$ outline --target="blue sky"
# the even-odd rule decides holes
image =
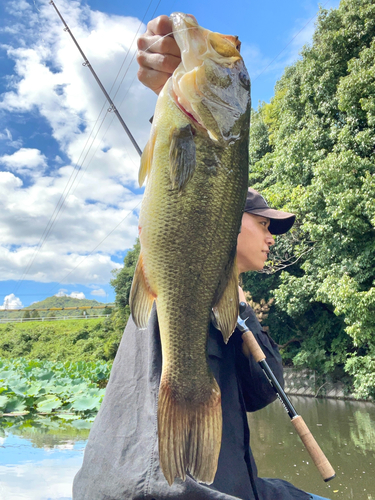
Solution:
[[[88,69],[82,66],[81,57],[48,0],[9,0],[0,4],[0,306],[25,306],[57,293],[106,301],[115,299],[109,283],[112,269],[120,269],[127,250],[132,247],[137,235],[137,219],[143,191],[137,185],[139,157],[112,114],[105,112],[108,108]],[[129,64],[136,49],[135,36],[145,31],[145,24],[152,16],[179,11],[194,14],[201,25],[214,31],[238,35],[242,43],[242,53],[252,80],[252,103],[256,108],[258,101],[270,101],[275,83],[285,68],[296,60],[303,45],[311,41],[319,3],[314,0],[280,2],[275,0],[260,2],[238,0],[234,5],[222,1],[142,0],[135,2],[92,0],[87,1],[55,0],[57,5],[107,89],[113,88],[111,96],[142,149],[145,145],[157,96],[136,81],[136,61]],[[338,8],[339,0],[323,0],[321,4],[328,8]]]

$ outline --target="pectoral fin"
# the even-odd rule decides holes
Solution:
[[[196,163],[196,150],[191,125],[186,126],[178,129],[176,129],[172,132],[169,156],[170,164],[170,176],[173,189],[177,187],[180,192],[186,183],[194,174]]]
[[[213,311],[218,328],[222,333],[224,342],[227,343],[236,326],[239,312],[238,280],[238,275],[236,261],[234,260],[231,273],[230,273],[226,288],[213,308]]]
[[[143,184],[147,175],[149,175],[151,171],[153,155],[156,138],[156,131],[152,128],[150,137],[146,145],[142,154],[138,178],[140,188]]]
[[[143,258],[141,251],[137,264],[133,279],[129,301],[131,313],[135,323],[139,328],[143,328],[147,326],[148,321],[152,306],[156,296],[150,288],[144,275]]]

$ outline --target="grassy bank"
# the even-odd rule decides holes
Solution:
[[[122,334],[122,328],[117,326],[113,318],[99,318],[87,320],[61,320],[46,322],[9,323],[0,325],[0,357],[7,359],[18,358],[34,359],[67,362],[85,361],[112,360],[116,353]]]

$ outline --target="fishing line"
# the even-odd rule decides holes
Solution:
[[[103,136],[96,149],[84,171],[77,183],[77,184],[72,193],[73,194],[78,185],[81,181],[86,172],[88,167],[95,155],[101,143],[104,142],[104,139],[109,129],[113,122],[115,117],[113,115],[111,121],[109,124],[106,131]],[[137,75],[135,75],[126,91],[126,92],[119,105],[118,106],[118,110],[122,106],[128,94],[130,89],[132,86]],[[156,41],[149,46],[144,52],[148,52],[151,47],[157,43],[162,39],[174,34],[171,32],[162,36]],[[132,162],[134,166],[140,168],[136,165],[135,165],[130,154],[129,153],[124,144],[123,147],[127,153],[130,161]],[[136,52],[133,55],[128,67],[129,68],[134,59]],[[191,29],[195,29],[194,27],[182,29],[179,31],[186,31]],[[153,14],[153,16],[161,1],[160,0]]]
[[[93,154],[90,159],[77,183],[72,192],[73,195],[82,180],[88,168],[96,154],[100,146],[104,141],[109,129],[113,123],[115,117],[114,118],[114,114],[104,134],[98,144]],[[115,99],[120,88],[130,68],[136,54],[137,50],[132,54],[133,55],[124,74],[116,91],[112,99]],[[120,108],[124,102],[127,96],[129,91],[133,84],[136,77],[135,75],[125,93],[125,94],[120,103],[117,107]],[[127,154],[129,159],[137,169],[138,166],[134,162],[130,154],[127,149],[124,143],[123,147]],[[150,18],[153,19],[156,12],[162,0],[159,1]],[[143,23],[143,21],[146,16],[148,8],[141,22]],[[135,36],[130,46],[129,50],[134,42]],[[140,27],[139,27],[136,34],[138,34]],[[112,91],[114,83],[111,88]],[[150,1],[149,8],[150,7],[151,3]]]
[[[96,246],[88,255],[83,258],[81,262],[70,271],[62,280],[63,281],[76,269],[104,242],[122,223],[140,204],[142,202],[140,202],[111,230],[107,235],[106,235],[104,239],[99,242]],[[152,46],[159,42],[162,39],[168,36],[173,35],[173,32],[170,32],[163,36],[162,36],[156,41],[149,46],[145,51],[145,52],[150,50]],[[192,29],[196,29],[194,26],[189,28],[185,28],[178,31],[187,31]],[[126,94],[123,99],[124,100],[131,86],[134,81],[134,78],[133,81],[129,87]],[[63,284],[60,281],[59,284]],[[46,241],[44,240],[42,244]],[[37,250],[39,251],[41,247]],[[64,200],[65,201],[67,194]],[[104,122],[104,118],[102,122]],[[59,210],[61,210],[61,206]],[[121,103],[122,104],[123,100]],[[86,155],[87,156],[88,152]],[[34,259],[35,261],[35,256]]]
[[[34,253],[24,271],[13,292],[16,293],[30,270],[34,262],[37,255],[41,249],[48,237],[66,200],[75,181],[102,126],[108,113],[105,114],[99,127],[87,151],[81,164],[77,170],[78,165],[102,113],[108,99],[106,99],[87,140],[76,164],[75,165],[62,194],[46,226],[35,250]],[[150,0],[149,4],[130,45],[122,64],[111,87],[110,92],[111,92],[119,76],[136,38],[153,0]],[[120,86],[124,79],[134,57],[134,55],[121,81]],[[33,0],[35,7],[39,14],[41,12]],[[39,24],[41,25],[39,17],[37,13]],[[75,172],[77,173],[72,180],[72,178]],[[156,8],[160,5],[160,0]],[[53,2],[49,2],[53,5]]]
[[[284,51],[290,44],[307,26],[313,19],[315,19],[318,14],[317,12],[303,27],[302,27],[300,31],[298,31],[282,50],[278,53],[276,57],[261,71],[252,81],[253,82],[257,80],[273,63]],[[324,8],[330,1],[331,0],[327,0],[325,4],[324,4],[322,8]]]
[[[97,244],[93,250],[91,250],[89,254],[83,258],[81,262],[74,267],[60,282],[51,289],[52,290],[62,283],[75,270],[105,241],[122,223],[126,218],[138,208],[141,203],[141,200],[109,233]],[[145,51],[149,51],[151,47],[161,41],[159,40],[168,36],[173,35],[173,31],[169,33],[160,37],[157,41],[153,42]],[[192,29],[196,29],[194,26],[189,28],[185,28],[178,31],[187,31]],[[128,92],[131,86],[134,81],[135,77],[134,77],[133,81],[129,87],[127,91]],[[112,120],[113,122],[114,118],[113,116]],[[124,101],[126,94],[123,99]],[[119,104],[121,105],[123,101]],[[110,126],[112,122],[108,125]]]
[[[101,240],[91,252],[82,259],[79,263],[79,264],[74,267],[58,284],[52,287],[50,291],[51,291],[59,285],[63,284],[63,281],[85,261],[111,234],[121,225],[126,218],[130,215],[138,208],[142,201],[142,199],[134,208],[130,210],[126,216]],[[49,293],[51,292],[46,292]]]
[[[14,289],[12,293],[16,293],[21,285],[32,266],[34,262],[36,257],[49,235],[55,222],[58,215],[69,193],[71,186],[66,194],[66,191],[68,188],[70,182],[79,164],[82,155],[88,143],[95,128],[107,101],[104,101],[102,108],[92,128],[78,159],[78,161],[76,162],[64,189],[46,226],[30,260],[25,269],[21,277],[16,284]],[[40,11],[36,5],[34,0],[34,4],[39,13]],[[81,166],[79,166],[78,171],[80,170]],[[91,144],[88,150],[90,150]],[[74,181],[76,177],[72,180]]]

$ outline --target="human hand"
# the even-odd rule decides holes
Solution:
[[[138,49],[137,60],[139,65],[138,76],[138,80],[157,94],[159,94],[164,85],[181,61],[180,50],[172,35],[172,24],[168,16],[162,15],[152,20],[148,23],[146,33],[142,35],[138,38]]]

